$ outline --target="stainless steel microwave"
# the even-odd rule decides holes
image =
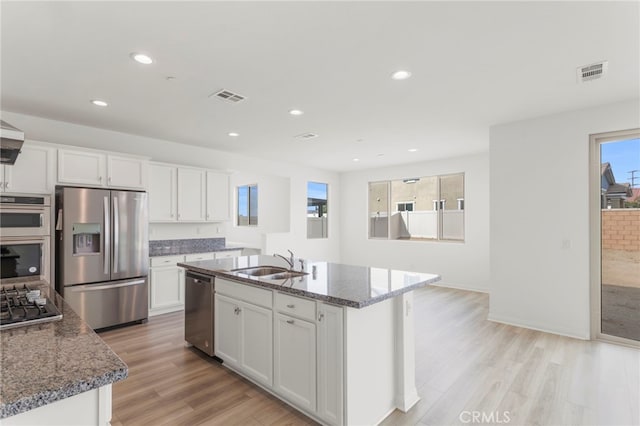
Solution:
[[[49,195],[10,195],[4,194],[0,196],[0,237],[28,237],[47,236],[51,234],[50,229],[51,206]]]

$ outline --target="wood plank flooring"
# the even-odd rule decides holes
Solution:
[[[416,382],[421,399],[408,413],[394,412],[384,421],[383,425],[445,425],[468,424],[554,425],[640,425],[640,350],[598,342],[583,341],[486,321],[489,295],[437,287],[428,287],[415,292],[416,334]],[[315,424],[311,420],[194,349],[185,347],[183,336],[183,313],[174,313],[151,318],[148,323],[100,333],[102,337],[129,366],[129,378],[113,386],[113,425],[302,425]]]

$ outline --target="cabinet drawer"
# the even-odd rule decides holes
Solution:
[[[215,258],[218,259],[231,258],[241,256],[241,250],[231,250],[229,251],[224,251],[216,252],[215,254]]]
[[[260,306],[268,308],[272,308],[272,291],[258,288],[243,284],[219,278],[216,278],[215,283],[215,292]]]
[[[170,256],[150,257],[150,267],[177,265],[175,264],[184,261],[184,255],[177,255],[175,256]]]
[[[278,311],[290,315],[311,321],[315,321],[315,308],[316,304],[315,301],[305,299],[277,292],[275,294],[275,306]]]
[[[204,260],[213,260],[214,258],[214,253],[194,253],[196,254],[191,254],[185,255],[185,261],[188,262]]]

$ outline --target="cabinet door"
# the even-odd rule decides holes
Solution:
[[[241,320],[240,316],[241,310],[240,304],[234,299],[216,293],[215,298],[214,348],[217,356],[230,365],[238,367],[240,364]]]
[[[150,309],[167,308],[167,307],[184,305],[184,278],[183,269],[176,266],[160,267],[150,268]]]
[[[105,186],[105,168],[106,157],[104,154],[85,151],[77,151],[61,149],[58,152],[58,182],[63,183],[88,185],[97,186]]]
[[[178,168],[178,221],[205,221],[206,211],[206,171],[199,169]]]
[[[274,355],[274,389],[289,401],[302,408],[313,412],[316,408],[316,331],[315,324],[277,313],[275,322]]]
[[[150,222],[169,222],[177,220],[177,168],[171,166],[155,164],[150,164],[149,198],[149,214]]]
[[[210,171],[206,171],[206,221],[225,221],[230,220],[230,208],[229,185],[229,176],[225,174]]]
[[[50,148],[25,144],[22,148],[15,164],[4,166],[5,171],[4,180],[5,184],[3,189],[7,192],[30,193],[52,193],[53,171],[53,159],[54,151]]]
[[[317,415],[331,425],[343,425],[343,353],[343,308],[322,303],[318,303],[317,310],[317,351],[318,402]]]
[[[109,155],[107,158],[107,182],[109,186],[129,188],[140,189],[146,188],[148,171],[147,166],[147,161],[135,158],[123,157]]]
[[[273,376],[272,372],[273,360],[272,356],[273,350],[273,330],[272,311],[268,309],[245,303],[241,303],[242,328],[241,337],[241,367],[244,372],[259,382],[270,387],[273,382]]]

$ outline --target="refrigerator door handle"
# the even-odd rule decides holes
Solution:
[[[66,286],[65,291],[71,291],[75,292],[82,291],[96,291],[101,290],[118,288],[131,286],[143,284],[145,283],[145,279],[141,279],[135,280],[116,284],[98,285],[93,284],[67,287]]]
[[[113,200],[114,216],[113,214],[114,228],[113,233],[114,237],[113,252],[114,250],[113,259],[114,257],[113,266],[113,272],[116,273],[118,272],[119,258],[119,213],[118,198],[113,196]]]
[[[109,274],[110,255],[110,231],[109,208],[109,197],[105,196],[103,200],[103,210],[104,232],[104,274],[107,275]]]

